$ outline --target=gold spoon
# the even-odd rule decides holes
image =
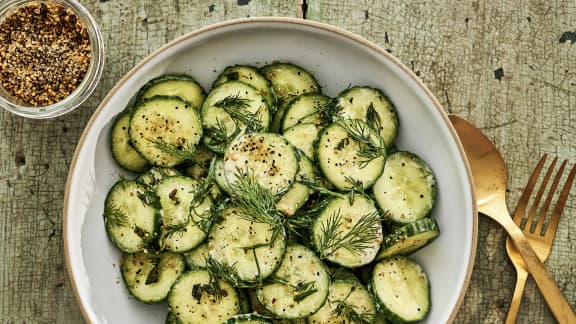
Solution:
[[[576,323],[576,316],[551,275],[539,259],[523,234],[513,221],[507,208],[505,197],[507,180],[505,163],[498,150],[482,132],[460,117],[453,115],[448,115],[459,136],[471,168],[477,202],[478,211],[499,223],[506,231],[518,249],[529,271],[543,295],[546,302],[559,323]]]

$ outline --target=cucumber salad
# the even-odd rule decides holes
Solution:
[[[111,136],[111,152],[118,165],[130,172],[112,186],[104,203],[104,223],[109,240],[123,253],[120,269],[125,287],[134,298],[145,303],[164,303],[168,309],[166,323],[413,323],[424,319],[430,308],[430,285],[424,269],[408,256],[435,239],[440,233],[436,221],[430,217],[436,198],[435,178],[429,166],[414,153],[397,146],[395,141],[400,125],[395,107],[382,90],[362,85],[351,86],[332,98],[323,94],[315,76],[301,66],[285,62],[275,62],[259,68],[247,65],[233,65],[222,71],[207,92],[191,75],[171,74],[152,79],[140,89],[132,103],[114,119]]]

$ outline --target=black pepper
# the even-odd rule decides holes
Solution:
[[[91,59],[91,47],[88,33],[84,24],[72,9],[56,2],[46,1],[26,4],[16,9],[0,23],[0,84],[16,104],[37,107],[42,107],[50,105],[62,100],[71,94],[80,84],[87,72]]]

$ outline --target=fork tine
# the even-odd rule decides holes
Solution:
[[[547,214],[557,187],[559,183],[564,170],[568,160],[564,160],[561,165],[559,169],[549,190],[549,192],[544,204],[541,209],[534,232],[540,234]]]
[[[526,211],[526,207],[535,185],[538,179],[548,155],[549,154],[544,154],[536,167],[533,172],[519,200],[515,211],[514,218],[515,223],[520,226],[523,217]]]
[[[576,163],[570,172],[566,181],[559,196],[558,201],[552,213],[551,219],[549,223],[546,228],[545,237],[548,239],[553,239],[563,210],[565,206],[571,188],[574,180],[576,176]]]
[[[526,221],[525,228],[532,232],[532,227],[534,223],[535,216],[543,194],[545,190],[552,173],[557,162],[557,157],[555,157],[548,169],[544,178],[541,184],[537,194],[530,209],[528,217]]]

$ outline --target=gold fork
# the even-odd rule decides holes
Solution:
[[[576,174],[576,164],[571,170],[559,196],[556,205],[553,210],[548,224],[543,233],[543,226],[555,192],[565,168],[567,160],[563,161],[549,190],[548,194],[537,218],[536,217],[537,212],[540,202],[557,162],[557,158],[554,159],[548,169],[535,197],[531,208],[525,221],[522,221],[525,215],[529,199],[535,186],[548,155],[544,155],[533,172],[519,201],[514,216],[514,221],[522,230],[540,260],[544,262],[550,254],[558,224]],[[511,324],[516,322],[517,317],[528,273],[526,266],[522,258],[514,244],[510,239],[506,239],[506,251],[516,270],[517,276],[516,285],[506,319],[506,324]]]

